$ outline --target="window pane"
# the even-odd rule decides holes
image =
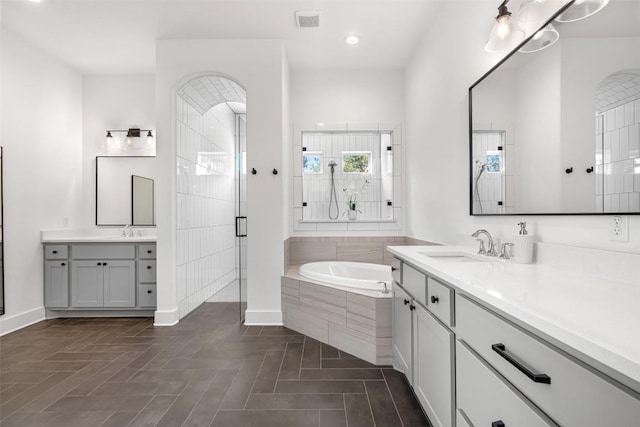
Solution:
[[[371,155],[371,152],[344,152],[342,157],[343,161],[343,172],[348,173],[365,173],[369,172],[369,167]]]
[[[303,173],[308,174],[322,174],[322,153],[303,153]]]

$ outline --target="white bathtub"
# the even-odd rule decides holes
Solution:
[[[336,285],[367,290],[383,291],[383,283],[386,283],[387,289],[391,289],[392,276],[390,266],[376,264],[356,262],[330,261],[323,262],[314,262],[301,265],[298,269],[298,273],[302,276],[313,280]]]

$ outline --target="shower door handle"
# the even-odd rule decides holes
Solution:
[[[237,216],[236,218],[235,231],[236,237],[246,237],[247,235],[247,217],[245,216]]]

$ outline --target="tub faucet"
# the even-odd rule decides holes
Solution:
[[[387,283],[383,281],[377,283],[384,285],[383,286],[383,290],[381,291],[384,295],[385,294],[389,293],[389,291]]]
[[[471,237],[477,238],[482,234],[486,235],[488,240],[488,247],[486,251],[486,255],[489,256],[498,256],[498,254],[495,247],[495,244],[491,235],[487,230],[483,229],[479,229],[472,234]]]

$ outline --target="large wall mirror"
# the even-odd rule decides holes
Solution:
[[[140,226],[155,226],[155,201],[156,157],[144,157],[122,156],[113,157],[97,156],[96,161],[96,225],[109,226],[133,225]]]
[[[640,214],[640,0],[611,0],[603,9],[580,20],[574,20],[588,2],[574,1],[565,5],[530,38],[470,88],[470,207],[472,215],[523,214]],[[559,36],[555,43],[550,43],[543,32],[555,30]]]

